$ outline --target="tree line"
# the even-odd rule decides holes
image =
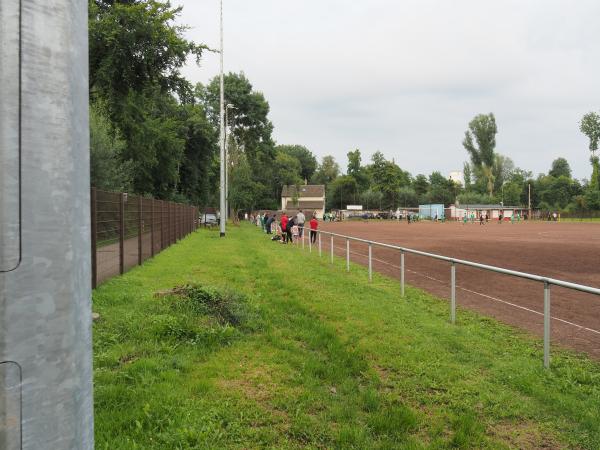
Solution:
[[[212,49],[184,38],[185,28],[174,23],[183,9],[161,0],[89,0],[90,132],[92,184],[101,189],[123,191],[205,206],[216,206],[218,202],[219,158],[219,80],[217,76],[206,84],[193,84],[182,76],[181,69],[189,58],[199,59]],[[273,125],[269,118],[269,104],[262,93],[255,90],[244,73],[227,73],[225,77],[225,102],[227,106],[228,196],[232,209],[277,209],[283,184],[326,184],[327,209],[345,208],[349,204],[360,204],[369,209],[394,209],[426,203],[460,204],[499,203],[509,206],[527,205],[530,187],[532,207],[550,210],[600,210],[600,166],[596,153],[600,136],[600,115],[594,112],[584,115],[579,128],[590,140],[592,174],[589,181],[573,179],[567,159],[557,158],[546,173],[535,176],[529,171],[518,168],[510,158],[496,151],[497,124],[493,114],[479,114],[469,123],[462,144],[470,160],[463,164],[464,183],[449,179],[438,171],[414,176],[378,151],[366,162],[359,149],[348,152],[345,169],[330,155],[319,160],[303,145],[278,145],[273,138]]]

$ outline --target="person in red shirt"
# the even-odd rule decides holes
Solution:
[[[283,212],[281,218],[281,222],[280,222],[282,233],[282,240],[284,243],[286,242],[287,232],[288,218],[285,212]]]
[[[315,216],[313,214],[313,216],[309,223],[310,225],[310,237],[311,243],[315,244],[316,239],[318,226],[318,222]]]

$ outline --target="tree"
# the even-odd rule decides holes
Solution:
[[[372,163],[367,169],[372,180],[372,188],[383,194],[383,201],[382,208],[387,209],[396,207],[398,203],[398,192],[399,188],[410,185],[411,181],[410,174],[404,171],[392,161],[387,161],[381,152],[375,152],[372,157]]]
[[[285,153],[295,158],[300,162],[301,168],[300,175],[303,180],[310,180],[315,172],[317,167],[317,160],[313,153],[309,151],[306,147],[299,145],[280,145],[276,147],[276,151]]]
[[[90,110],[90,163],[91,185],[96,188],[105,190],[126,192],[131,190],[132,180],[132,165],[130,161],[122,162],[122,155],[125,143],[111,124],[110,121],[97,105],[91,105]]]
[[[158,87],[161,92],[176,92],[181,99],[188,99],[191,95],[191,84],[179,73],[189,56],[195,56],[197,63],[206,47],[183,38],[187,27],[175,25],[175,21],[182,11],[182,7],[172,8],[169,1],[149,0],[128,1],[100,0],[89,0],[89,52],[90,86],[92,95],[99,93],[110,101],[111,112],[116,112],[119,103],[131,90],[142,92],[149,86]]]
[[[429,182],[426,176],[422,174],[418,174],[413,181],[412,185],[416,194],[419,196],[421,196],[427,193],[429,189]]]
[[[371,209],[380,208],[383,197],[382,193],[378,191],[374,191],[369,189],[360,195],[360,200],[363,207],[368,210]]]
[[[250,164],[248,162],[245,154],[239,153],[236,163],[232,167],[229,173],[229,183],[228,198],[229,204],[233,211],[233,221],[238,221],[238,214],[240,210],[253,210],[260,193],[262,186],[253,180]]]
[[[351,176],[346,175],[336,178],[329,186],[327,196],[327,205],[328,209],[338,208],[341,209],[345,209],[347,204],[355,201],[355,196],[358,187],[355,179]]]
[[[598,158],[595,153],[598,149],[598,145],[600,140],[600,115],[594,112],[590,112],[583,117],[580,123],[580,131],[587,136],[590,142],[589,149],[591,152],[591,156],[590,160],[593,167],[593,171],[589,186],[590,190],[600,190],[600,170]]]
[[[556,158],[552,163],[552,167],[550,171],[549,170],[549,175],[557,178],[563,176],[570,179],[571,177],[571,169],[568,162],[565,158]]]
[[[280,197],[281,191],[284,185],[298,185],[302,183],[301,173],[302,167],[298,159],[282,151],[278,151],[275,160],[274,180],[277,186],[279,194],[278,197]]]
[[[444,177],[439,171],[435,171],[429,176],[430,188],[428,194],[428,200],[432,203],[450,204],[455,202],[456,198],[460,191],[460,185],[457,183]]]
[[[200,182],[201,178],[193,175],[194,169],[185,165],[197,163],[198,157],[210,167],[215,146],[208,144],[211,136],[205,135],[206,145],[188,144],[187,139],[197,137],[197,133],[189,133],[188,120],[191,116],[198,117],[204,114],[202,110],[191,111],[187,107],[195,102],[190,83],[179,73],[189,56],[195,56],[197,61],[206,47],[184,39],[185,28],[174,24],[182,8],[172,8],[168,1],[150,0],[126,1],[89,0],[89,45],[90,105],[102,104],[114,127],[125,143],[117,161],[132,164],[132,190],[140,195],[148,193],[163,198],[171,198],[182,193],[198,193],[198,186],[182,186],[182,179],[189,174],[186,182]],[[202,133],[207,133],[208,129],[204,127]]]
[[[347,153],[348,163],[347,174],[353,177],[356,181],[358,185],[358,189],[362,192],[364,190],[368,188],[369,182],[369,178],[367,173],[365,169],[361,163],[361,153],[359,149],[355,150]]]
[[[339,166],[335,160],[334,156],[324,156],[311,181],[315,184],[321,184],[326,185],[330,183],[334,180],[339,176],[340,170]]]
[[[412,187],[405,186],[400,188],[398,192],[398,207],[414,207],[418,206],[419,201],[418,199],[418,195]]]
[[[494,115],[491,113],[486,115],[482,114],[476,116],[469,124],[469,128],[465,133],[465,137],[462,144],[469,154],[477,175],[486,179],[486,187],[490,196],[492,195],[494,186],[494,175],[492,170],[495,160],[495,152],[497,128]]]
[[[243,73],[229,73],[224,76],[224,84],[225,104],[231,104],[234,108],[230,110],[230,136],[234,138],[245,154],[255,177],[264,183],[268,183],[271,173],[270,169],[275,158],[275,147],[272,137],[273,126],[268,117],[270,106],[261,92],[255,91],[251,83]],[[214,77],[205,88],[200,84],[196,86],[197,94],[205,106],[209,119],[217,129],[220,119],[220,77]]]
[[[466,191],[469,191],[471,188],[472,179],[471,178],[472,173],[470,164],[468,162],[464,162],[463,169],[463,173],[465,185],[464,187]]]

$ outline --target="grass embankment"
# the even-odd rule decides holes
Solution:
[[[459,311],[457,327],[449,324],[447,304],[416,289],[407,289],[407,299],[400,299],[398,282],[375,274],[373,284],[368,284],[366,271],[357,265],[347,274],[342,260],[331,268],[327,259],[269,241],[253,227],[232,228],[224,240],[215,232],[199,231],[122,277],[111,280],[94,292],[94,309],[103,316],[94,326],[96,429],[97,449],[262,448],[591,448],[600,448],[600,365],[566,352],[554,351],[552,370],[543,370],[541,343],[496,322],[466,311]],[[154,296],[156,292],[192,283],[223,289],[222,301],[211,304],[201,296]],[[234,321],[218,314],[232,310]]]

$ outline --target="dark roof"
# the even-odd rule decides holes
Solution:
[[[325,197],[325,185],[299,185],[300,192],[299,193],[299,197]],[[292,185],[284,185],[282,192],[282,197],[293,197],[296,193],[296,186]]]

